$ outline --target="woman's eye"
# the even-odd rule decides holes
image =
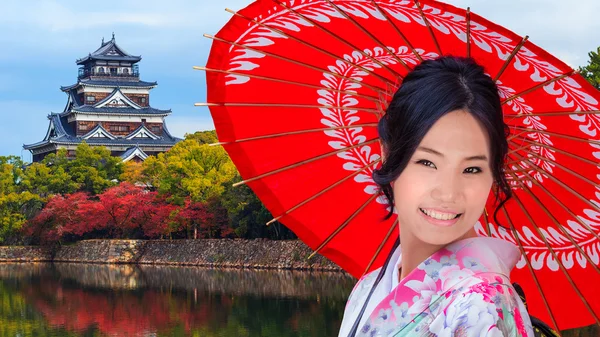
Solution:
[[[465,172],[468,173],[474,174],[482,172],[481,168],[477,167],[472,167],[465,169]]]
[[[436,166],[431,162],[427,160],[421,160],[417,161],[417,163],[428,167],[436,168]]]

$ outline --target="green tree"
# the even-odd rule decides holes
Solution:
[[[61,149],[55,154],[49,155],[41,162],[52,167],[53,173],[61,173],[60,168],[71,177],[72,181],[78,184],[78,190],[97,194],[101,193],[109,187],[116,185],[119,177],[122,173],[123,169],[120,158],[111,156],[110,151],[105,147],[92,147],[84,142],[76,147],[75,159],[68,159],[66,149]],[[66,186],[67,189],[72,186]]]
[[[221,199],[222,204],[227,210],[229,221],[234,231],[238,237],[251,239],[256,238],[285,239],[296,239],[295,234],[277,221],[266,227],[266,223],[273,219],[273,215],[269,212],[251,189],[245,184],[235,187],[233,185],[234,183],[242,180],[238,173],[236,177],[226,185],[226,190]]]
[[[590,59],[587,65],[579,68],[580,73],[595,87],[600,90],[600,47],[598,47],[596,51],[592,51],[588,53]]]
[[[16,236],[23,225],[35,212],[41,208],[42,202],[42,198],[35,194],[25,191],[21,191],[23,178],[23,163],[18,157],[12,156],[7,157],[0,157],[0,243],[4,243],[6,239],[12,236]]]
[[[54,165],[47,165],[46,163],[33,163],[24,170],[23,179],[20,185],[21,190],[30,192],[38,195],[43,198],[45,198],[53,194],[66,194],[73,193],[79,189],[80,184],[74,181],[69,173],[65,171],[65,167]]]
[[[185,135],[185,139],[189,139],[197,141],[200,144],[210,144],[217,143],[218,141],[217,135],[215,130],[210,130],[212,131],[198,131],[192,134],[187,134]]]
[[[224,184],[232,179],[236,172],[235,167],[222,147],[200,144],[196,139],[187,139],[177,144],[167,152],[159,155],[155,160],[148,158],[144,164],[144,173],[149,183],[156,187],[161,194],[168,194],[171,201],[181,205],[188,195],[194,202],[204,202],[212,198],[221,196],[225,189]]]

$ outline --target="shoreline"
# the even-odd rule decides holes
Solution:
[[[319,254],[308,261],[307,257],[312,253],[311,249],[299,240],[272,240],[260,239],[256,240],[234,239],[162,240],[136,240],[94,239],[80,241],[73,244],[60,246],[54,248],[42,246],[0,246],[0,263],[23,263],[40,262],[106,264],[121,264],[178,266],[229,269],[282,270],[313,271],[346,273],[336,265]]]

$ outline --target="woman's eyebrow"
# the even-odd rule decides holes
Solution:
[[[441,153],[433,149],[426,147],[421,146],[416,149],[418,150],[429,153],[441,157],[446,157]],[[463,161],[472,161],[476,160],[487,161],[488,159],[486,155],[477,155],[475,156],[470,156],[463,159]]]

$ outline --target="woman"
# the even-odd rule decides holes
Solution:
[[[509,280],[510,271],[520,259],[520,251],[516,246],[504,240],[477,236],[474,227],[481,216],[490,191],[495,193],[498,208],[511,197],[511,190],[505,178],[503,167],[508,148],[506,137],[508,133],[504,122],[498,90],[492,79],[470,58],[442,57],[435,60],[424,61],[405,77],[378,126],[383,155],[382,167],[372,177],[389,200],[390,212],[387,217],[398,214],[400,229],[400,239],[383,267],[362,277],[354,288],[347,303],[339,336],[534,336],[530,320],[525,307]],[[497,208],[493,216],[497,223]]]

